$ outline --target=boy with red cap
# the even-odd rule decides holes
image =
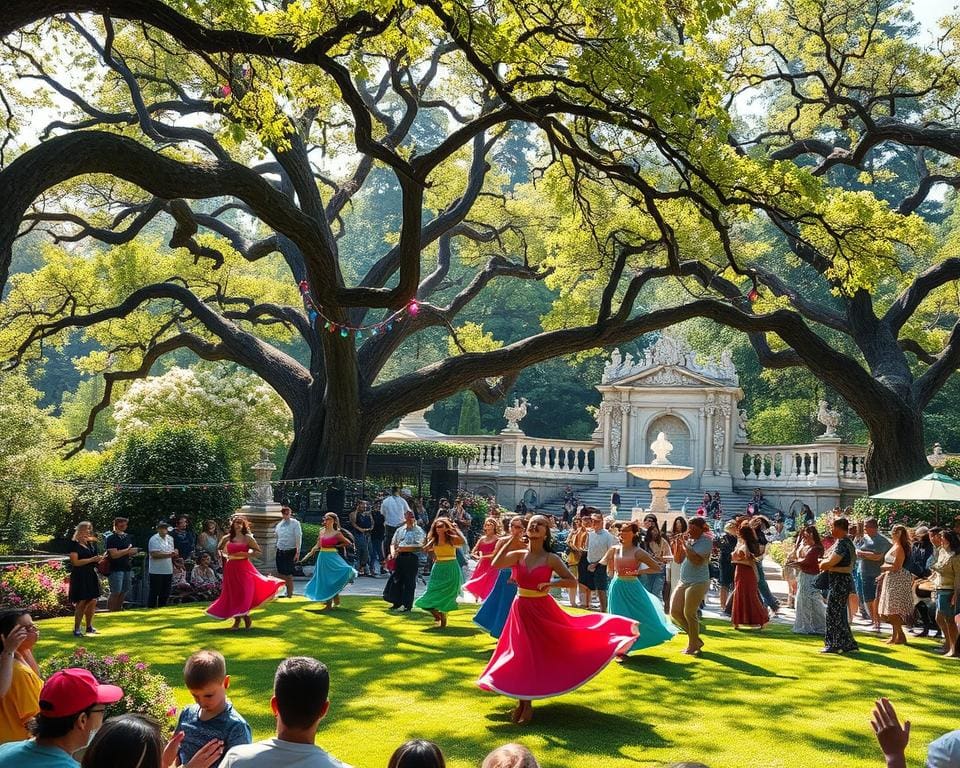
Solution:
[[[122,689],[116,686],[99,684],[94,675],[85,669],[70,668],[54,672],[42,687],[39,698],[40,711],[32,725],[33,739],[0,745],[0,766],[16,766],[20,768],[77,768],[80,764],[73,758],[73,754],[88,745],[103,721],[106,705],[119,701],[123,695]]]

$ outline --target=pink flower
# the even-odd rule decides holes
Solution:
[[[113,657],[107,656],[105,657],[104,657],[103,661],[106,666],[110,666],[114,665],[115,661]]]
[[[139,662],[135,665],[135,669],[139,671],[143,671],[146,670],[147,666],[144,662]]]
[[[169,708],[166,713],[167,717],[172,717],[176,714],[177,710],[176,706]]]
[[[119,654],[117,657],[117,661],[121,663],[126,663],[130,661],[130,657],[126,654]]]
[[[4,571],[8,571],[7,572],[16,570],[18,566],[11,564],[7,564],[9,565],[4,566]]]

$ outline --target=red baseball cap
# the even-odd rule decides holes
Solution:
[[[66,717],[77,714],[97,704],[110,704],[119,701],[123,696],[123,690],[118,686],[100,684],[92,673],[85,669],[77,668],[69,668],[58,671],[49,677],[42,687],[39,698],[40,711],[43,715],[50,718]]]

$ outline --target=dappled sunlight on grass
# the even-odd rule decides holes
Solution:
[[[181,680],[182,663],[194,649],[217,648],[227,657],[231,697],[260,740],[274,733],[268,704],[277,661],[289,655],[312,655],[331,668],[331,708],[317,743],[358,768],[383,768],[396,745],[409,738],[423,737],[440,743],[452,768],[474,767],[491,747],[517,739],[532,749],[545,768],[653,766],[680,760],[699,760],[714,768],[750,766],[785,768],[806,765],[868,768],[882,761],[868,723],[873,698],[888,695],[914,724],[909,763],[921,764],[927,742],[955,726],[960,696],[955,685],[947,685],[942,670],[960,667],[933,654],[929,641],[891,649],[875,637],[859,638],[864,652],[849,656],[821,656],[819,638],[794,636],[786,626],[769,626],[762,632],[736,632],[726,623],[708,622],[705,651],[699,660],[682,655],[683,637],[631,657],[623,666],[612,665],[577,692],[535,704],[535,722],[523,728],[509,722],[512,700],[480,691],[474,684],[495,643],[472,624],[473,606],[451,613],[448,631],[436,631],[428,613],[392,614],[380,600],[346,597],[340,609],[319,613],[319,605],[302,599],[280,600],[255,613],[251,631],[230,632],[230,623],[209,619],[199,604],[97,617],[101,635],[75,641],[70,618],[43,621],[38,657],[81,644],[101,652],[124,652],[152,664],[175,688],[181,706],[192,701]]]

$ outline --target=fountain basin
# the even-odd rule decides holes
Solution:
[[[632,475],[648,481],[676,481],[687,477],[694,471],[694,467],[668,464],[636,464],[626,466],[626,471]]]

